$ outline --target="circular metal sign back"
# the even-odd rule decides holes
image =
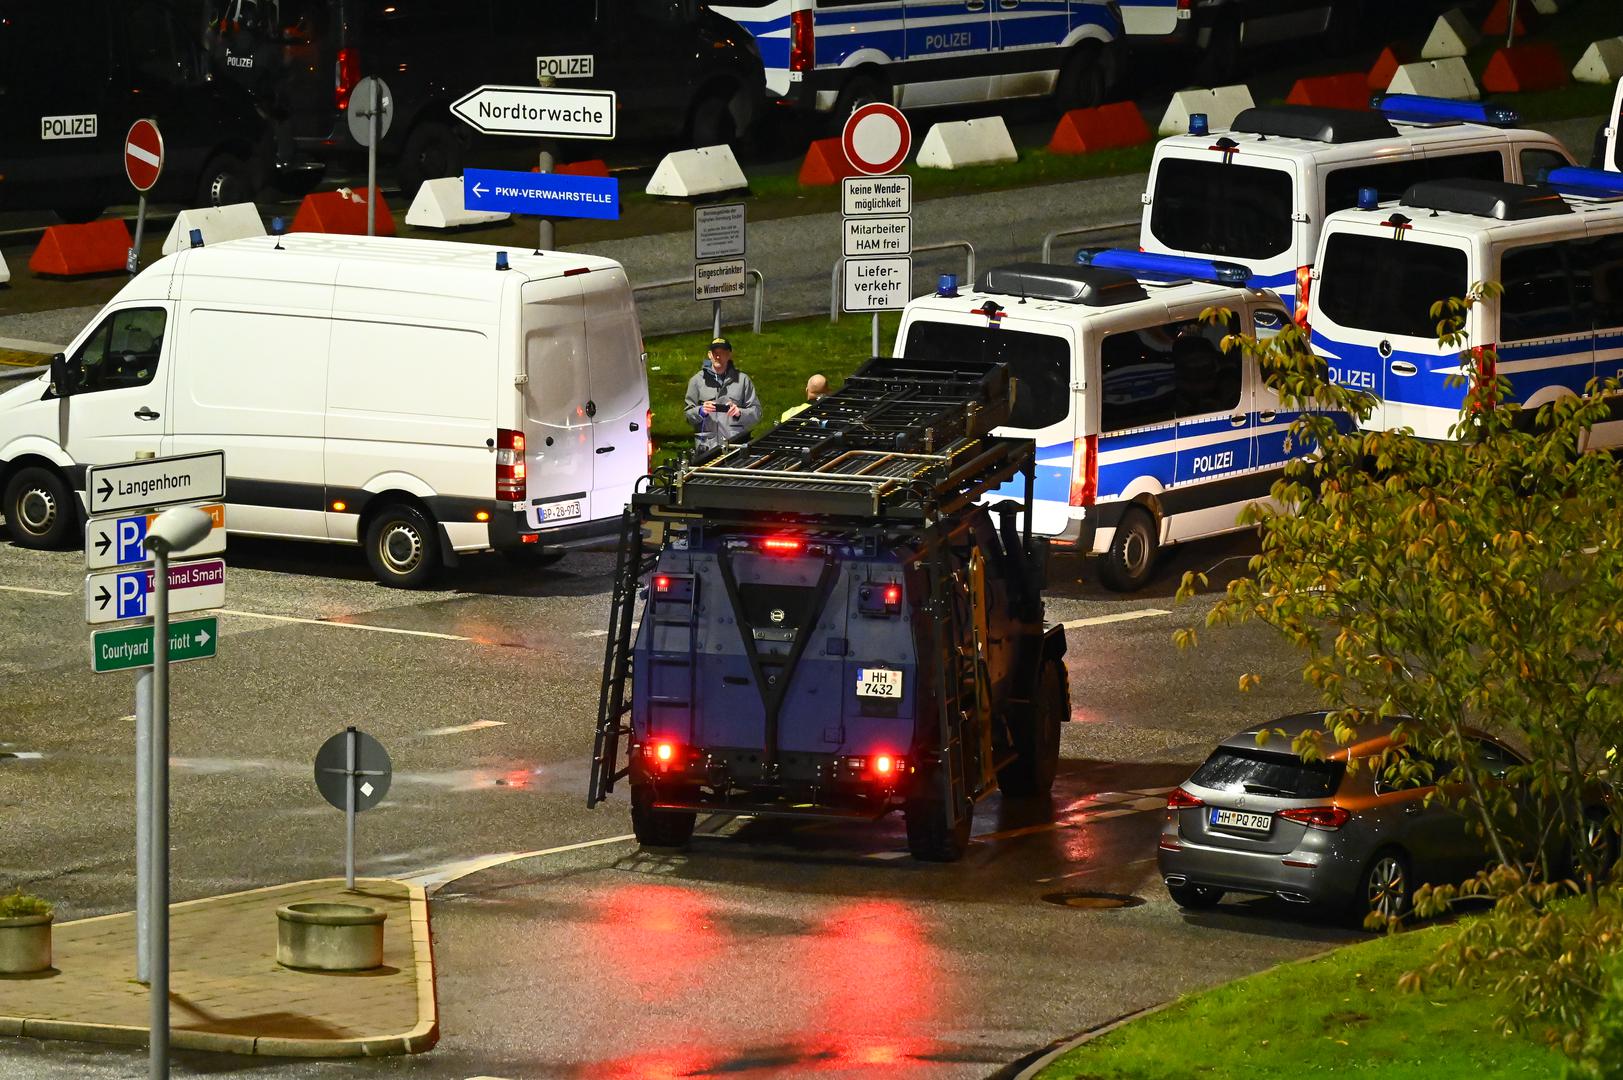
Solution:
[[[394,113],[392,95],[386,83],[380,78],[368,76],[360,80],[352,91],[347,111],[347,122],[350,133],[360,146],[370,146],[370,119],[373,113],[377,112],[377,137],[381,141],[389,129]]]
[[[389,790],[392,773],[392,766],[389,756],[380,743],[364,732],[354,731],[356,743],[354,768],[357,775],[347,776],[347,741],[351,732],[345,731],[332,736],[320,748],[315,758],[314,775],[318,789],[329,804],[340,810],[345,809],[347,782],[353,782],[355,793],[355,807],[357,811],[367,810],[381,802]]]

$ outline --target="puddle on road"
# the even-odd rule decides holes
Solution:
[[[1106,910],[1128,908],[1139,906],[1147,902],[1142,898],[1134,895],[1082,890],[1063,890],[1042,895],[1041,899],[1047,903],[1069,908],[1083,910]]]

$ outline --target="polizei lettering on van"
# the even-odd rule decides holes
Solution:
[[[47,116],[41,118],[41,140],[54,140],[85,138],[94,138],[97,134],[98,114],[79,114],[81,115]]]
[[[1194,460],[1193,471],[1195,475],[1225,471],[1234,469],[1234,451],[1225,451],[1218,453],[1196,456]]]
[[[1328,372],[1331,382],[1349,388],[1376,392],[1374,375],[1373,371],[1342,370],[1330,365]]]

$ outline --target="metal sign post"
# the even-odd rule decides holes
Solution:
[[[133,123],[126,136],[123,159],[126,175],[139,194],[136,226],[132,246],[127,254],[126,269],[132,275],[138,271],[141,244],[143,240],[147,203],[147,193],[156,185],[164,164],[164,145],[162,136],[155,122],[146,118]]]
[[[392,775],[392,764],[385,749],[372,737],[352,726],[327,740],[318,751],[315,761],[315,781],[320,792],[329,804],[345,812],[345,866],[346,888],[353,890],[355,886],[356,815],[377,805],[388,792]]]
[[[387,85],[382,79],[370,76],[359,81],[352,92],[347,122],[353,138],[368,149],[367,217],[367,236],[376,236],[377,170],[378,144],[387,133],[391,124],[394,110],[391,94]]]
[[[555,228],[552,219],[543,216],[539,221],[537,252],[555,249]],[[538,155],[538,173],[543,175],[551,173],[554,167],[554,158],[550,143],[542,140]],[[555,77],[542,71],[538,75],[538,85],[543,88],[553,88],[556,83]]]

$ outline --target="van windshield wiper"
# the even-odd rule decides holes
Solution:
[[[1295,791],[1276,786],[1246,782],[1242,784],[1244,791],[1249,794],[1275,795],[1280,797],[1293,798],[1299,797]]]

